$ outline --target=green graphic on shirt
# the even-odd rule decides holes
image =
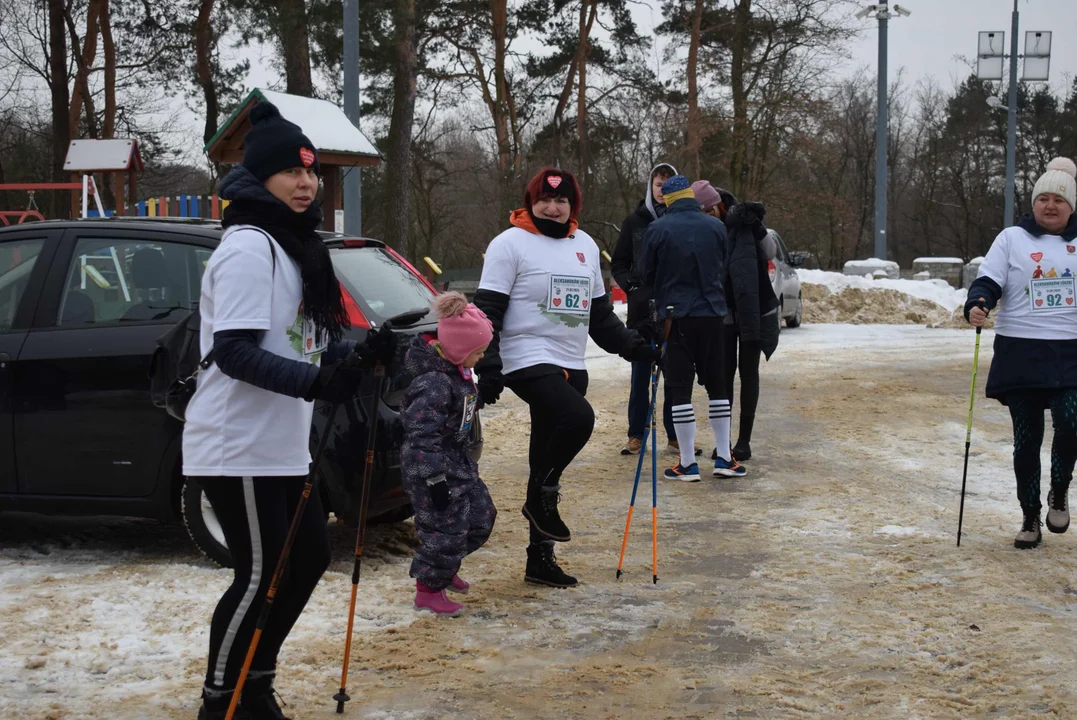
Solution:
[[[540,313],[551,322],[569,327],[589,326],[589,315],[573,315],[550,311],[544,302],[538,302],[537,306]]]
[[[292,326],[286,328],[286,332],[290,345],[297,354],[312,363],[319,363],[322,351],[306,354],[311,351],[304,346],[310,345],[310,350],[314,348],[314,338],[313,333],[308,337],[305,331],[305,325],[303,316],[300,310]]]

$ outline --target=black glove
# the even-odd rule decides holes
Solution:
[[[426,480],[427,486],[430,492],[434,507],[439,512],[443,512],[450,505],[450,494],[448,485],[444,473],[437,476]]]
[[[319,399],[335,403],[346,402],[355,398],[358,394],[360,384],[364,373],[362,368],[346,361],[340,361],[333,364],[320,367],[318,374],[307,395],[307,400]]]
[[[490,370],[480,374],[477,384],[481,399],[484,405],[491,405],[495,404],[505,387],[503,375],[499,372]]]
[[[630,362],[643,361],[651,363],[660,361],[662,355],[660,347],[653,347],[649,340],[641,337],[638,343],[620,354],[622,358]]]
[[[384,326],[368,332],[366,339],[361,343],[357,344],[354,351],[361,359],[361,365],[366,368],[376,364],[387,365],[391,363],[394,357],[396,344],[395,336],[391,330]]]

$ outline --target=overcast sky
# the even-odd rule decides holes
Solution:
[[[904,0],[901,5],[912,12],[911,16],[894,18],[889,23],[889,80],[894,83],[900,69],[904,68],[906,84],[911,87],[922,78],[932,76],[945,89],[951,89],[969,75],[971,63],[975,63],[979,31],[1001,31],[1006,33],[1006,50],[1008,54],[1013,0]],[[1023,49],[1024,31],[1052,31],[1052,53],[1049,84],[1055,91],[1063,94],[1077,73],[1077,0],[1019,0],[1020,24],[1019,33],[1020,53]],[[852,41],[848,49],[849,59],[837,72],[848,75],[863,67],[874,76],[877,65],[878,41],[877,21],[873,18],[861,21],[851,20],[862,29],[860,36]],[[283,90],[282,77],[273,69],[271,54],[265,49],[254,48],[246,52],[252,63],[252,70],[246,82],[247,89],[260,86]],[[651,34],[655,26],[661,22],[661,0],[643,0],[634,4],[633,13],[641,32]],[[201,137],[200,120],[191,116],[192,145]],[[363,124],[369,136],[374,128]]]

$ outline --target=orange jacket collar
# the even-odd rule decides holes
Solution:
[[[515,226],[537,235],[542,235],[535,225],[530,214],[526,208],[519,208],[510,213],[510,223]],[[574,219],[570,219],[569,235],[573,234],[579,227],[578,222]]]

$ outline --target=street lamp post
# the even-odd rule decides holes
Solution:
[[[892,13],[889,8],[889,3],[876,3],[865,7],[856,13],[858,20],[873,16],[877,18],[879,27],[876,142],[875,236],[874,253],[876,257],[883,260],[887,258],[886,242],[888,187],[888,80],[887,67],[888,45],[888,20],[896,15],[907,16],[912,13],[896,3]]]
[[[345,114],[356,128],[360,128],[359,47],[359,0],[344,0],[343,5],[344,14],[343,23],[343,97]],[[357,237],[362,235],[361,210],[361,174],[359,165],[343,169],[343,194],[344,228],[336,227],[336,232],[346,232]],[[335,208],[331,208],[329,212],[335,212]]]

